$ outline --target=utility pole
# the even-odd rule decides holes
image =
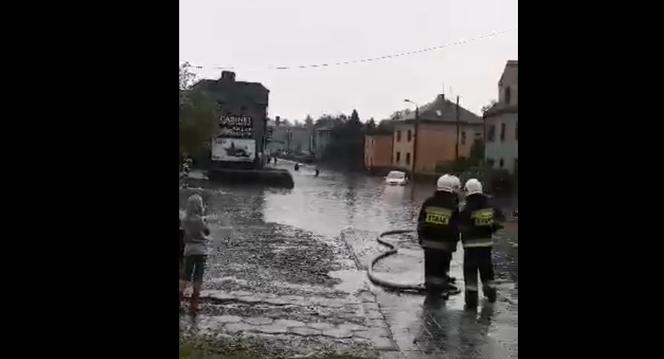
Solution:
[[[455,161],[458,161],[459,157],[459,132],[460,128],[459,117],[459,97],[457,94],[456,103],[456,136],[455,157]]]
[[[411,173],[413,181],[414,180],[415,174],[415,170],[417,155],[418,132],[419,126],[419,106],[416,105],[415,116],[414,132],[413,151],[412,168]]]

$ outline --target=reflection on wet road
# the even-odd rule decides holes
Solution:
[[[433,184],[420,183],[404,187],[384,185],[382,178],[356,174],[349,174],[323,169],[318,177],[314,177],[313,168],[304,167],[293,173],[295,188],[288,190],[246,186],[206,186],[203,196],[209,206],[207,210],[210,222],[216,225],[217,235],[225,236],[229,242],[218,250],[240,257],[255,272],[270,270],[275,282],[282,284],[258,283],[266,290],[272,286],[290,290],[302,285],[330,285],[336,291],[351,292],[368,285],[365,274],[356,270],[355,265],[339,264],[339,254],[349,248],[361,270],[374,255],[386,249],[373,240],[378,233],[393,229],[414,229],[420,205],[433,191]],[[393,340],[403,356],[416,358],[429,357],[462,358],[517,357],[518,301],[518,225],[514,225],[500,234],[493,254],[500,294],[498,302],[492,305],[483,302],[476,313],[463,312],[463,294],[455,296],[443,303],[420,295],[394,294],[372,286],[384,320],[388,323]],[[413,236],[389,239],[399,244],[400,252],[380,263],[375,269],[392,280],[413,283],[422,282],[422,253]],[[236,284],[242,281],[248,268],[233,268],[229,262],[217,264],[219,274],[213,268],[207,277],[210,283],[221,283],[223,277],[234,277]],[[457,277],[457,283],[463,288],[462,263],[463,251],[460,247],[453,257],[451,275]],[[301,276],[295,275],[285,267],[265,269],[261,265],[276,258],[277,262],[300,268]],[[268,254],[253,249],[255,245],[271,246]],[[279,167],[292,170],[290,162],[280,161]],[[286,245],[279,238],[296,238],[295,242]],[[336,255],[336,264],[331,262]]]

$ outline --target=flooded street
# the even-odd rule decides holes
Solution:
[[[213,237],[205,278],[202,309],[197,317],[181,314],[181,329],[184,337],[226,341],[241,338],[271,355],[284,357],[331,351],[390,358],[516,358],[518,354],[518,224],[510,223],[498,234],[493,256],[499,295],[497,303],[489,304],[482,301],[476,313],[463,311],[463,293],[443,301],[421,295],[392,293],[372,284],[367,279],[366,270],[372,258],[387,249],[374,240],[380,232],[397,229],[414,229],[421,204],[434,190],[433,184],[420,183],[404,187],[383,185],[383,178],[324,170],[315,178],[313,168],[305,166],[295,173],[288,161],[279,161],[278,167],[291,169],[296,187],[289,190],[250,186],[210,184],[203,181],[192,181],[191,188],[180,191],[180,206],[191,192],[202,193]],[[423,282],[423,254],[414,235],[402,235],[386,238],[400,249],[398,253],[379,262],[374,270],[388,280],[415,284]],[[457,285],[463,290],[462,251],[460,244],[451,264],[451,275],[457,278]],[[507,213],[511,212],[514,200],[500,201]]]

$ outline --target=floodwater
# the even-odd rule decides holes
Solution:
[[[315,178],[313,167],[305,166],[293,172],[292,163],[282,160],[277,167],[290,169],[295,181],[294,189],[281,189],[252,186],[205,185],[201,192],[207,205],[208,220],[216,225],[217,231],[239,245],[250,236],[283,237],[296,237],[300,244],[271,252],[290,256],[292,265],[301,266],[301,277],[280,267],[271,274],[279,285],[290,283],[290,289],[300,285],[333,283],[339,289],[359,287],[366,276],[347,268],[335,267],[329,263],[341,236],[346,241],[361,269],[365,269],[372,256],[386,249],[373,240],[378,233],[396,229],[415,229],[416,220],[422,202],[433,193],[434,183],[418,183],[405,186],[386,186],[381,177],[373,177],[358,173],[344,173],[322,168],[319,176]],[[468,358],[517,357],[518,299],[518,224],[508,224],[508,229],[499,233],[493,256],[499,290],[499,301],[494,304],[481,303],[476,314],[463,311],[463,294],[457,295],[442,303],[420,295],[396,294],[374,288],[379,304],[390,327],[394,339],[404,357],[461,357]],[[423,281],[422,253],[413,235],[390,239],[398,244],[399,253],[378,263],[375,270],[392,281],[418,283]],[[457,284],[463,289],[462,260],[464,251],[460,246],[453,258],[450,274],[457,278]],[[249,264],[256,257],[257,263],[271,259],[259,253],[246,254],[252,251],[248,245],[241,250]],[[497,201],[508,215],[516,207],[516,198],[498,198]],[[332,248],[314,245],[320,241],[331,243]],[[214,276],[214,268],[206,277]],[[182,192],[182,199],[191,191]],[[230,269],[224,268],[225,276]]]

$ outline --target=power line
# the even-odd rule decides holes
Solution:
[[[454,46],[460,46],[472,42],[491,38],[517,29],[517,27],[497,32],[495,31],[490,33],[477,36],[470,39],[460,40],[454,42],[422,49],[407,51],[376,57],[344,61],[340,61],[325,63],[307,65],[285,66],[266,66],[256,69],[279,70],[288,70],[301,69],[316,68],[348,65],[385,60],[400,57],[415,55],[435,51]],[[192,68],[201,70],[205,69],[226,70],[233,70],[237,68],[236,66],[207,66],[197,65],[189,63]]]

